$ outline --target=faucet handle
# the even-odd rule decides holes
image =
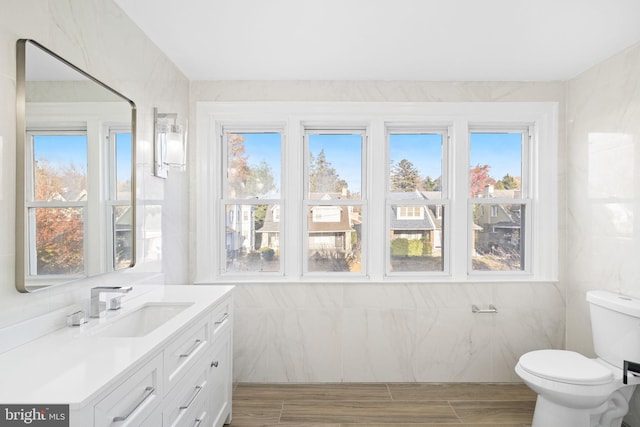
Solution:
[[[106,302],[106,309],[109,310],[119,310],[122,306],[122,295],[118,295],[111,298],[108,298]]]
[[[84,311],[83,310],[79,310],[66,316],[67,326],[71,327],[74,326],[79,326],[87,322]]]

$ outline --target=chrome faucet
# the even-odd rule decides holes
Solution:
[[[121,294],[130,292],[133,288],[130,286],[126,287],[118,286],[99,286],[91,289],[90,312],[90,318],[96,318],[103,317],[106,311],[107,305],[106,301],[100,301],[100,294]],[[120,308],[120,304],[118,301],[118,308]]]

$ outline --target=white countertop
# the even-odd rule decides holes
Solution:
[[[72,410],[81,408],[97,396],[101,389],[127,377],[136,362],[143,362],[175,335],[181,327],[192,320],[204,315],[232,291],[233,286],[205,285],[171,286],[136,285],[132,291],[124,296],[121,310],[109,312],[105,318],[89,320],[87,324],[77,327],[65,327],[0,355],[0,402],[4,404],[69,404]],[[116,318],[124,316],[148,302],[180,303],[187,302],[194,303],[145,336],[139,337],[102,337],[95,335]]]

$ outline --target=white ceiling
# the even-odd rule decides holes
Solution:
[[[530,81],[566,80],[640,40],[640,0],[114,0],[122,9],[191,80],[377,80]]]

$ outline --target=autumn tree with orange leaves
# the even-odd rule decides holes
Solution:
[[[83,208],[76,206],[67,207],[41,207],[35,208],[35,234],[37,258],[37,275],[58,274],[81,274],[84,270],[84,247]],[[41,159],[35,163],[34,173],[35,175],[34,200],[45,202],[56,202],[75,201],[86,199],[86,174],[76,168],[73,164],[61,167],[54,167],[45,160]]]

